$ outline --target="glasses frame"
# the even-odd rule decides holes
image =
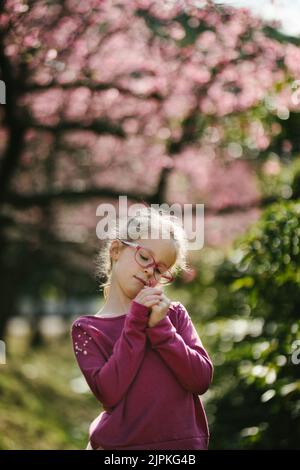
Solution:
[[[149,257],[150,255],[153,260],[154,261],[145,266],[141,265],[137,260],[136,256],[138,251],[141,249],[149,250],[145,247],[134,242],[131,242],[117,238],[120,242],[124,244],[135,248],[135,259],[138,265],[142,267],[150,267],[154,266],[154,268],[159,267],[159,265],[161,265],[165,266],[165,264],[163,263],[156,263],[156,262],[152,254],[149,252]],[[160,282],[162,281],[156,279],[156,275],[155,274],[156,270],[154,269],[153,273],[155,280],[161,284],[165,285],[170,284],[174,281],[174,277],[169,269],[167,269],[167,272],[170,273],[171,279],[166,282]]]

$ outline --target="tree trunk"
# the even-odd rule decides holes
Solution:
[[[0,280],[0,292],[1,304],[0,327],[0,339],[4,340],[6,333],[6,327],[9,319],[16,314],[17,298],[14,285],[10,276],[7,276],[7,273],[3,273],[2,267],[0,265],[0,273],[1,271]]]

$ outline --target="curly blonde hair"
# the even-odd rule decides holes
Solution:
[[[139,210],[139,214],[126,219],[126,224],[120,217],[115,225],[111,224],[112,229],[107,240],[106,240],[96,256],[95,262],[96,268],[95,272],[96,277],[103,281],[99,285],[99,290],[103,289],[104,299],[108,298],[109,289],[111,284],[112,270],[112,263],[110,253],[110,248],[113,240],[120,238],[127,241],[138,241],[131,236],[133,227],[139,235],[139,239],[148,238],[150,228],[152,234],[154,229],[156,233],[162,229],[162,233],[168,233],[175,243],[176,251],[176,260],[170,269],[173,276],[179,275],[177,274],[183,271],[188,273],[192,269],[188,266],[187,259],[187,252],[188,242],[185,230],[184,230],[180,221],[177,216],[172,216],[166,211],[161,209],[157,210],[151,207],[145,207]]]

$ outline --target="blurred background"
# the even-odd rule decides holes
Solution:
[[[300,223],[300,56],[299,1],[229,1],[105,0],[2,0],[0,7],[0,72],[1,88],[0,131],[0,449],[85,449],[89,424],[101,410],[85,382],[74,357],[70,336],[71,321],[82,314],[95,314],[104,301],[95,276],[94,258],[102,244],[96,235],[96,207],[104,201],[117,206],[119,195],[126,195],[130,203],[205,203],[205,244],[202,250],[188,252],[193,273],[179,276],[166,295],[185,304],[215,365],[214,382],[204,397],[211,433],[210,449],[287,449],[300,447]]]

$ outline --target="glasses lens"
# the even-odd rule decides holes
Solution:
[[[136,259],[139,264],[144,267],[146,267],[152,264],[153,264],[154,260],[151,254],[147,249],[141,248],[137,250],[136,255]]]
[[[163,263],[159,263],[156,267],[154,271],[154,276],[157,281],[163,284],[166,284],[172,282],[173,278],[173,277],[170,271],[166,269],[166,267]],[[152,255],[147,249],[143,248],[139,248],[136,252],[136,260],[140,266],[145,267],[146,267],[150,266],[154,264],[154,259]]]
[[[154,273],[155,278],[161,283],[165,284],[171,282],[173,278],[172,274],[171,273],[166,267],[163,263],[159,263]]]
[[[159,280],[157,277],[157,281],[158,279],[160,283],[165,284],[172,282],[173,278],[172,273],[171,275],[170,271],[166,271],[163,275],[159,275]],[[157,276],[155,273],[155,277]]]

